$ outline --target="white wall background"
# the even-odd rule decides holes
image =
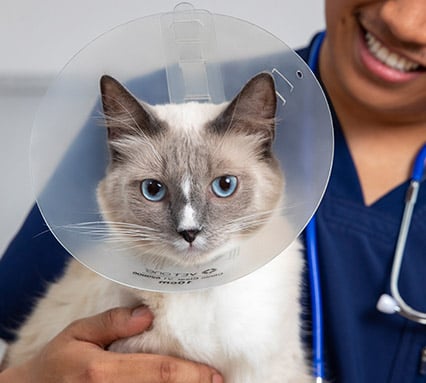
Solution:
[[[119,24],[142,16],[171,11],[180,0],[0,0],[0,256],[15,233],[19,228],[34,200],[31,188],[28,156],[31,126],[37,106],[49,83],[71,57],[80,49],[100,34]],[[308,42],[313,33],[324,27],[323,0],[191,0],[192,4],[197,8],[207,9],[214,13],[229,15],[250,21],[266,29],[294,48],[301,47]]]

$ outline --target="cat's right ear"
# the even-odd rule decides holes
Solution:
[[[261,156],[266,158],[270,158],[272,154],[272,145],[275,135],[275,116],[277,99],[274,80],[271,74],[264,72],[257,75],[248,81],[243,88],[214,122],[210,125],[216,133],[223,134],[232,133],[243,134],[255,137],[259,145]]]
[[[107,75],[103,75],[100,80],[100,86],[105,122],[108,129],[108,140],[113,141],[119,139],[123,136],[138,134],[148,135],[156,133],[156,124],[154,119],[146,108],[122,85],[118,81],[112,77]]]

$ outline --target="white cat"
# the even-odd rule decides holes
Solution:
[[[101,80],[102,101],[107,123],[111,161],[107,174],[98,186],[98,202],[105,220],[110,226],[110,237],[137,249],[141,257],[148,253],[181,264],[196,264],[210,259],[215,250],[236,239],[247,237],[260,230],[273,230],[271,219],[282,204],[283,176],[271,148],[274,137],[276,99],[273,78],[263,72],[250,80],[230,104],[218,105],[194,103],[152,106],[139,102],[115,80],[105,75]],[[142,334],[113,343],[109,349],[120,352],[150,352],[182,357],[211,365],[223,374],[226,383],[303,383],[312,381],[301,341],[300,297],[303,254],[301,244],[297,241],[268,264],[250,275],[222,286],[193,292],[171,293],[153,293],[124,287],[101,277],[72,260],[63,278],[51,286],[46,296],[39,301],[34,311],[20,330],[17,342],[12,345],[8,354],[8,365],[19,364],[39,351],[49,340],[75,319],[95,314],[113,307],[146,304],[155,315],[152,329]]]

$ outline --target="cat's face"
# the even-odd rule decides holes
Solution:
[[[104,219],[110,223],[112,235],[118,241],[142,256],[151,255],[171,259],[178,264],[203,262],[214,256],[215,251],[244,236],[249,235],[263,225],[277,205],[282,194],[283,180],[279,166],[271,151],[274,134],[274,120],[276,100],[273,80],[268,74],[261,74],[251,80],[230,104],[217,105],[196,103],[152,106],[140,103],[114,79],[104,76],[101,81],[103,104],[108,130],[111,161],[107,174],[98,186],[98,199]]]

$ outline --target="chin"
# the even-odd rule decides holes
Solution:
[[[201,266],[213,261],[224,256],[228,256],[233,253],[233,249],[237,246],[229,240],[220,241],[221,244],[226,243],[223,245],[207,246],[206,241],[201,238],[197,238],[191,245],[184,241],[178,241],[172,245],[170,249],[165,256],[168,262],[172,261],[174,265],[185,266]]]
[[[168,259],[172,261],[175,264],[181,266],[195,266],[202,265],[209,262],[215,258],[214,251],[202,246],[195,244],[187,245],[189,244],[184,244],[184,245],[176,247],[174,251],[169,254]]]

